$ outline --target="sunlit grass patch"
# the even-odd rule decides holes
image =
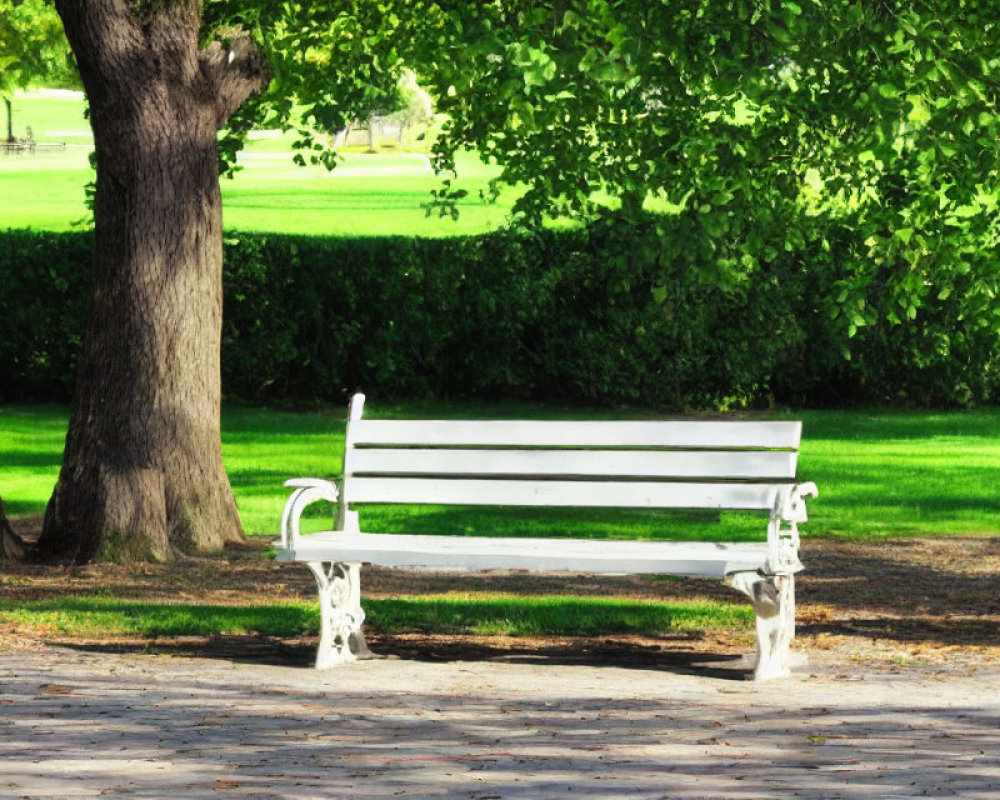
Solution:
[[[131,636],[150,638],[165,636],[205,636],[227,634],[255,634],[286,637],[311,634],[318,629],[318,606],[305,603],[287,603],[245,606],[157,603],[98,597],[75,597],[33,601],[0,600],[0,624],[8,624],[39,633],[82,637]]]
[[[467,632],[485,635],[528,636],[547,636],[652,635],[729,628],[748,628],[754,620],[750,605],[743,603],[731,604],[705,600],[686,603],[667,603],[649,600],[548,596],[524,597],[513,595],[471,593],[463,595],[440,595],[374,600],[365,603],[371,624],[377,630],[388,633],[412,630],[452,633]]]
[[[512,636],[551,636],[648,635],[750,627],[753,618],[749,604],[696,601],[689,603],[666,603],[649,600],[552,596],[526,597],[511,595],[470,593],[461,595],[432,595],[363,599],[368,630],[380,633],[423,632]],[[164,603],[116,599],[105,596],[84,596],[56,599],[29,601],[0,600],[0,624],[38,635],[97,638],[106,637],[130,637],[145,638],[226,635],[259,635],[286,638],[318,635],[319,618],[318,605],[305,602],[286,602],[243,606]]]

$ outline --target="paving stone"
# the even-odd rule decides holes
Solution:
[[[935,797],[1000,798],[1000,670],[948,678],[917,673],[905,676],[858,672],[843,678],[844,666],[760,685],[653,669],[486,662],[429,663],[395,659],[362,662],[320,673],[308,669],[204,659],[94,652],[54,647],[0,654],[0,797],[275,798],[387,797],[495,799],[518,798],[892,798]]]

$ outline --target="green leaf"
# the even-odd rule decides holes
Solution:
[[[724,235],[729,229],[729,221],[727,216],[724,212],[716,211],[702,214],[700,218],[702,224],[712,238],[718,238]]]
[[[629,73],[621,62],[605,60],[599,63],[594,67],[588,73],[591,78],[602,83],[621,83],[626,81],[629,77]]]

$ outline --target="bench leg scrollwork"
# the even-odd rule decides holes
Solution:
[[[791,657],[790,646],[795,634],[795,605],[794,574],[763,575],[757,572],[738,572],[727,576],[726,583],[750,598],[755,612],[757,641],[757,656],[754,677],[757,681],[788,676],[791,670]]]
[[[316,662],[316,669],[322,669],[358,659],[371,657],[371,653],[366,645],[362,630],[365,615],[360,603],[360,563],[339,563],[307,562],[318,585],[321,622],[320,639]]]

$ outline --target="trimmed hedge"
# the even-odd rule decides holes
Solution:
[[[0,232],[0,400],[38,399],[66,400],[71,392],[75,361],[89,301],[92,236],[88,234],[58,234],[23,231]]]
[[[821,405],[887,401],[946,406],[996,401],[998,385],[998,331],[958,317],[946,300],[926,309],[912,325],[867,327],[851,340],[831,321],[830,300],[840,274],[829,253],[783,253],[741,280],[722,285],[704,281],[682,245],[665,252],[654,230],[606,221],[589,229],[525,234],[511,231],[454,239],[311,237],[235,234],[226,243],[223,385],[226,396],[255,400],[340,402],[358,387],[378,397],[519,398],[587,404],[629,404],[672,409],[724,408],[781,403]],[[88,294],[90,233],[0,232],[0,398],[67,400]],[[684,219],[677,218],[671,241],[684,242]],[[941,347],[941,330],[951,331],[948,347]]]

